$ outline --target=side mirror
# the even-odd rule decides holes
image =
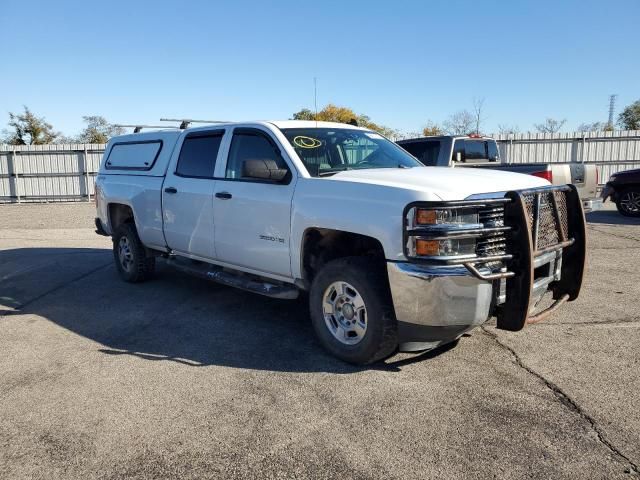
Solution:
[[[252,159],[243,161],[242,172],[242,178],[249,178],[279,182],[285,178],[288,172],[288,169],[279,168],[274,160],[266,159]]]
[[[458,162],[462,162],[462,152],[458,151],[455,154],[455,161]]]

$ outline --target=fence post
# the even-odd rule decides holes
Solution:
[[[16,200],[11,199],[13,203],[14,202],[21,203],[21,198],[19,188],[17,161],[17,151],[14,145],[10,155],[8,155],[8,163],[9,183],[9,188],[11,196]]]
[[[80,188],[81,196],[82,194],[83,188],[86,195],[87,202],[91,201],[89,185],[88,176],[88,153],[86,144],[83,144],[83,148],[82,157],[83,159],[81,163],[80,162],[81,170],[79,180],[81,183]]]

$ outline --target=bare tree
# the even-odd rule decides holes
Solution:
[[[520,133],[520,129],[517,125],[513,125],[499,124],[498,127],[498,133],[501,134],[515,134]]]
[[[559,132],[566,123],[566,119],[559,120],[547,117],[543,123],[537,124],[533,124],[536,130],[541,133],[555,133]]]
[[[479,135],[480,131],[481,125],[486,119],[483,115],[483,110],[485,99],[484,97],[477,100],[474,96],[473,103],[473,114],[475,125],[475,133]]]
[[[444,130],[451,135],[460,135],[467,134],[473,131],[473,129],[475,122],[474,116],[467,110],[461,110],[451,115],[443,124]]]
[[[606,122],[597,122],[587,123],[589,122],[580,124],[577,128],[577,131],[582,132],[608,131],[614,129]]]

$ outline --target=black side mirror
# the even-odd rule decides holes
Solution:
[[[252,159],[243,161],[242,172],[242,178],[251,178],[279,182],[283,180],[288,173],[288,169],[279,168],[274,160],[266,159]]]

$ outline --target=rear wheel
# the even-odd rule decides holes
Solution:
[[[385,268],[377,260],[364,257],[347,257],[329,262],[318,273],[312,283],[309,298],[312,323],[315,331],[323,347],[335,356],[350,363],[359,364],[369,364],[386,357],[397,349],[397,323],[395,318]]]
[[[640,217],[640,187],[633,187],[625,190],[619,194],[616,204],[618,210],[622,215],[632,217]]]
[[[130,223],[126,223],[118,227],[112,238],[113,242],[113,250],[114,258],[118,272],[123,280],[133,283],[141,282],[150,278],[153,274],[155,270],[155,258],[148,255],[146,249],[139,238],[134,224]]]

